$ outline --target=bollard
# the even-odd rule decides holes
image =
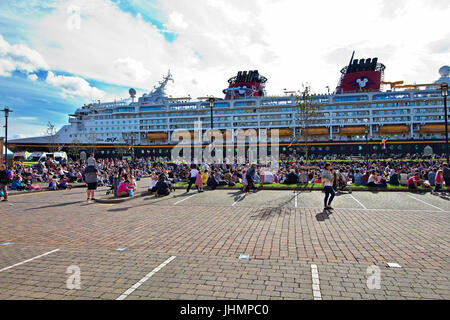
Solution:
[[[117,191],[120,180],[119,181],[119,176],[116,174],[115,173],[113,180],[113,187],[114,197],[117,197]]]

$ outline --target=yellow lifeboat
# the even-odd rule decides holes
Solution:
[[[445,125],[443,124],[430,124],[428,125],[422,125],[420,128],[420,133],[445,133]],[[450,126],[448,126],[448,130],[450,131]]]
[[[406,125],[387,125],[385,126],[381,126],[379,129],[379,134],[385,135],[402,134],[407,134],[409,131],[410,130],[408,126]]]
[[[340,129],[340,135],[347,136],[361,135],[365,135],[366,133],[366,128],[363,126],[354,126],[350,127],[344,127]]]
[[[148,133],[147,136],[147,140],[153,141],[158,140],[167,140],[168,138],[168,133],[160,132],[155,132],[151,133]]]
[[[318,136],[329,135],[329,129],[328,129],[324,127],[314,127],[316,128],[312,128],[302,129],[302,134],[305,135],[314,136]]]

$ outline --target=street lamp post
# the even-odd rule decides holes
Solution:
[[[442,83],[441,86],[441,91],[444,101],[444,110],[445,124],[446,144],[446,153],[447,163],[449,163],[449,159],[448,142],[448,125],[447,108],[447,104],[448,88],[448,84],[446,83]]]
[[[211,130],[213,130],[213,111],[214,103],[216,99],[217,98],[211,97],[210,96],[208,100],[210,104],[210,118],[211,126]]]
[[[8,169],[7,154],[8,147],[7,149],[8,143],[8,121],[9,113],[13,111],[11,110],[6,106],[2,111],[5,113],[5,144],[4,142],[5,150],[5,161],[6,169]]]

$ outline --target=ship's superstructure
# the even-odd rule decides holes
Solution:
[[[307,130],[311,151],[322,154],[345,153],[358,154],[381,153],[380,141],[388,140],[386,153],[422,152],[426,145],[431,145],[436,153],[444,152],[442,141],[445,137],[443,101],[439,87],[405,89],[400,91],[394,88],[381,92],[385,67],[377,58],[356,60],[352,57],[350,64],[342,69],[339,83],[334,94],[318,94],[311,97],[318,108],[316,116],[308,124],[308,128],[302,128],[298,120],[295,95],[266,96],[264,88],[267,81],[257,70],[238,72],[237,76],[231,78],[223,100],[214,101],[213,110],[214,130],[242,129],[280,129],[280,152],[289,152],[296,148],[300,150],[302,142],[301,130]],[[169,155],[174,143],[171,138],[176,129],[194,130],[194,122],[201,121],[203,130],[210,129],[210,103],[206,101],[193,101],[190,97],[177,99],[166,96],[165,88],[172,79],[170,71],[153,91],[140,97],[135,101],[136,90],[130,89],[131,99],[85,105],[69,116],[69,124],[63,127],[52,139],[53,144],[64,147],[74,144],[82,146],[95,145],[104,156],[112,156],[117,147],[135,146],[137,155]],[[9,141],[12,150],[26,149],[30,150],[49,145],[48,136]],[[440,81],[448,81],[448,67],[442,67]]]

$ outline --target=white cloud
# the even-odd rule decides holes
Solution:
[[[145,68],[142,62],[133,59],[129,57],[120,60],[120,58],[114,61],[113,65],[115,70],[118,74],[123,74],[128,77],[130,82],[143,82],[148,80],[151,75],[151,72]]]
[[[169,22],[167,25],[167,26],[169,30],[186,29],[188,26],[189,25],[185,22],[183,14],[175,11],[169,15]]]
[[[32,49],[25,45],[21,44],[17,44],[11,45],[5,40],[0,33],[0,76],[10,76],[12,71],[18,70],[23,71],[29,73],[41,69],[45,69],[49,67],[41,55],[37,51]]]
[[[105,92],[96,88],[91,86],[87,81],[79,77],[72,76],[56,75],[53,72],[49,71],[47,76],[46,81],[50,84],[61,89],[62,94],[68,96],[78,96],[92,100],[102,99],[106,96]]]
[[[33,81],[36,81],[38,78],[39,77],[35,74],[29,74],[28,76],[28,80],[29,79]]]

